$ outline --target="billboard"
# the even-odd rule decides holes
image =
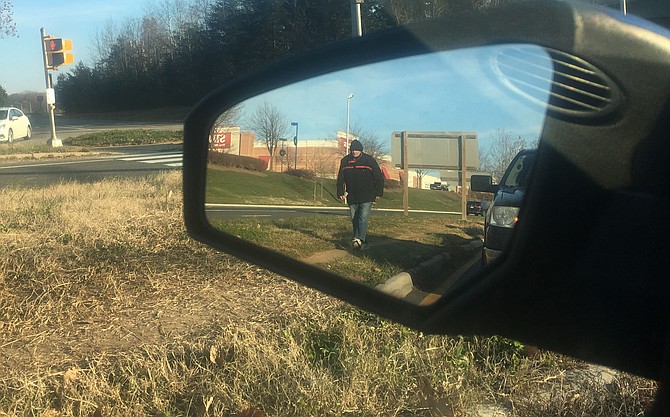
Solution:
[[[429,169],[456,170],[460,169],[461,161],[460,137],[464,135],[466,144],[465,150],[467,166],[467,170],[476,171],[479,167],[478,140],[477,132],[423,132],[411,131],[406,133],[407,143],[407,163],[409,169]],[[391,136],[391,155],[393,165],[398,168],[403,168],[403,146],[401,138],[403,132],[393,132]]]

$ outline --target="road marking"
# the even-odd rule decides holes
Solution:
[[[153,164],[163,164],[170,167],[182,167],[183,163],[182,164],[183,157],[181,152],[165,152],[161,153],[155,153],[143,155],[126,157],[120,158],[118,160],[130,162],[135,162]]]
[[[132,162],[149,163],[153,164],[157,163],[161,163],[169,167],[182,167],[183,163],[182,162],[183,157],[181,152],[165,152],[161,153],[154,153],[143,155],[135,155],[124,157],[117,155],[105,156],[93,159],[44,163],[39,163],[22,165],[0,166],[0,170],[6,170],[26,168],[32,168],[54,166],[72,165],[90,163],[97,163],[103,160],[118,160],[126,162]]]
[[[142,161],[156,159],[164,158],[167,156],[178,156],[180,159],[182,155],[181,152],[165,152],[161,153],[155,153],[147,154],[135,155],[128,157],[119,158],[120,160],[125,161]]]

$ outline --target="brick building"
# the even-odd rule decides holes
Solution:
[[[345,153],[345,141],[346,133],[342,131],[337,131],[337,139],[309,140],[298,141],[297,148],[290,139],[281,141],[274,155],[274,160],[270,165],[270,154],[264,143],[256,141],[254,133],[241,131],[239,126],[217,127],[210,137],[210,147],[212,151],[252,157],[268,162],[268,169],[278,172],[283,172],[289,169],[305,169],[311,171],[324,178],[336,178],[340,161]],[[380,166],[386,179],[399,180],[399,171],[393,168],[390,159],[386,161],[381,161]],[[358,138],[350,134],[350,141]]]

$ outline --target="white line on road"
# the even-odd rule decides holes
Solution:
[[[165,157],[170,156],[178,157],[180,159],[182,158],[182,154],[180,153],[168,152],[165,153],[156,153],[136,156],[119,158],[119,160],[126,161],[140,161],[144,162],[144,161],[148,162],[149,160],[165,158]]]
[[[102,156],[95,159],[70,161],[31,164],[6,166],[0,166],[0,170],[5,170],[27,168],[72,165],[90,163],[96,163],[102,160],[118,160],[126,162],[164,163],[168,166],[173,167],[182,167],[182,153],[166,152],[162,153],[154,153],[141,156],[134,156],[126,158],[120,157],[121,155]]]

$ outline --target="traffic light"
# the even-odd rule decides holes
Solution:
[[[70,40],[59,38],[45,38],[44,40],[45,50],[47,54],[47,67],[50,69],[56,69],[61,65],[73,64],[74,60],[74,55],[67,52],[72,50],[72,41]]]

